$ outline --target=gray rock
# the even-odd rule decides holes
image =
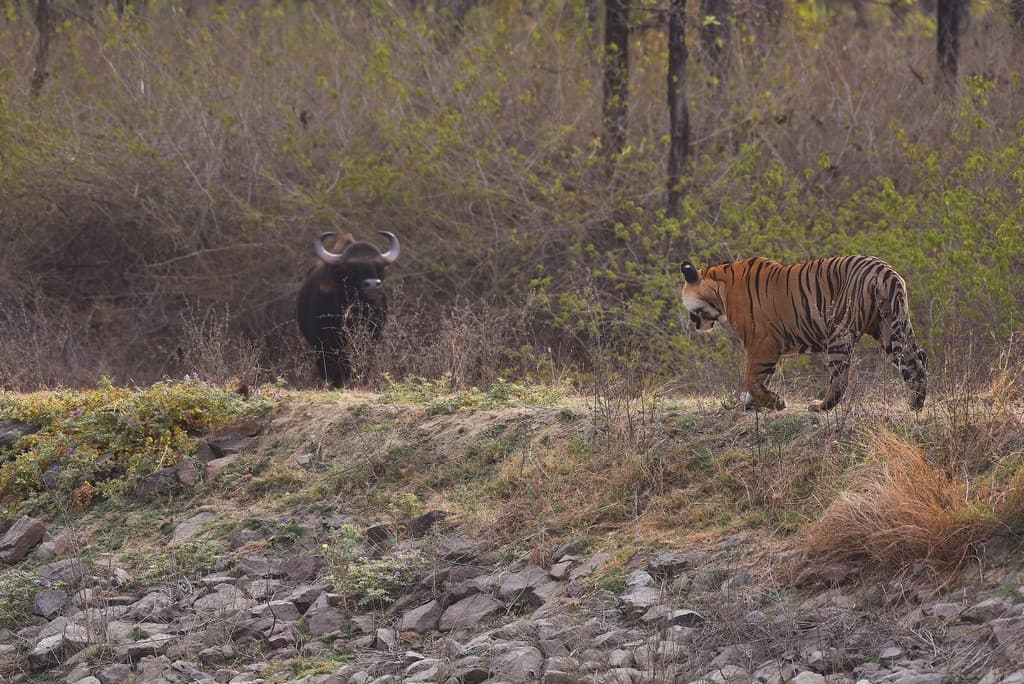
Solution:
[[[551,658],[569,656],[569,651],[562,640],[558,639],[541,639],[538,644],[544,656],[549,659]]]
[[[695,627],[705,622],[705,618],[700,614],[694,611],[686,609],[678,609],[672,611],[666,615],[666,623],[671,626],[691,627]]]
[[[345,619],[339,610],[331,606],[313,606],[306,612],[305,617],[306,623],[311,635],[316,636],[321,636],[341,629],[345,623]]]
[[[62,662],[69,656],[81,650],[90,644],[89,633],[83,626],[68,624],[62,631],[44,637],[38,640],[35,645],[28,653],[28,660],[31,667],[39,669],[51,666]]]
[[[250,609],[255,604],[241,590],[231,584],[219,584],[209,593],[196,599],[192,605],[193,609],[200,613],[220,615],[238,612]]]
[[[315,602],[317,598],[325,593],[327,585],[301,585],[293,588],[283,599],[292,602],[299,610],[305,612]]]
[[[136,662],[147,656],[157,656],[165,654],[173,642],[176,637],[175,635],[160,633],[155,633],[146,638],[118,647],[127,657],[129,661]]]
[[[954,618],[959,614],[961,609],[959,605],[954,603],[936,603],[925,609],[925,614],[944,620],[948,620]]]
[[[825,676],[811,671],[804,671],[797,674],[790,680],[790,684],[826,684],[827,680]]]
[[[648,564],[648,570],[655,575],[674,575],[683,570],[692,569],[705,563],[710,555],[705,552],[684,552],[669,550],[663,550],[656,553]]]
[[[163,591],[154,591],[147,594],[129,607],[125,613],[125,618],[153,622],[169,622],[173,616],[172,602],[169,596]]]
[[[405,669],[402,680],[404,682],[440,682],[445,680],[448,675],[449,668],[443,660],[437,659],[429,658],[414,662]]]
[[[662,592],[658,589],[654,587],[641,586],[635,587],[620,596],[620,600],[628,607],[636,611],[646,610],[660,602],[662,598]]]
[[[581,540],[577,539],[573,539],[564,543],[555,550],[552,555],[552,562],[557,563],[562,560],[565,556],[570,555],[581,554],[586,544]]]
[[[407,537],[415,539],[423,537],[433,526],[444,520],[450,515],[448,512],[440,510],[432,510],[421,515],[399,523],[399,527],[403,528]]]
[[[48,620],[52,620],[57,614],[61,612],[68,603],[68,594],[62,590],[50,589],[43,589],[36,593],[33,604],[33,613]]]
[[[975,623],[985,623],[997,618],[1003,617],[1003,614],[1013,606],[1013,601],[1010,597],[997,596],[993,596],[978,603],[964,610],[961,615],[961,619]]]
[[[196,536],[204,524],[217,519],[217,515],[211,512],[202,512],[191,517],[177,525],[172,534],[170,544],[175,545],[192,538]]]
[[[571,560],[563,560],[563,561],[553,564],[549,571],[549,575],[556,580],[562,580],[566,578],[571,570],[575,565],[575,561]]]
[[[280,622],[293,622],[299,619],[302,615],[295,605],[289,601],[281,600],[277,600],[259,604],[252,608],[251,613],[257,617],[271,617]]]
[[[579,580],[590,575],[598,568],[611,558],[611,554],[607,553],[600,553],[592,556],[583,561],[569,573],[569,580]]]
[[[535,680],[542,675],[544,660],[542,653],[537,648],[530,646],[507,644],[502,644],[495,647],[490,654],[489,664],[493,679],[514,682]]]
[[[143,500],[147,500],[185,488],[193,487],[198,480],[198,475],[194,464],[190,461],[186,460],[175,465],[167,467],[152,473],[140,479],[135,488],[136,497]]]
[[[0,562],[11,564],[18,563],[26,557],[31,549],[42,541],[46,528],[42,520],[23,516],[14,523],[0,539]]]
[[[193,664],[182,660],[174,661],[165,656],[147,657],[139,666],[136,684],[184,684],[192,682],[198,682],[204,684],[212,684],[215,680]]]
[[[236,564],[236,570],[240,573],[254,578],[277,577],[282,577],[285,575],[284,564],[281,560],[269,558],[258,554],[250,554],[239,559]]]
[[[448,631],[475,626],[487,619],[505,610],[505,606],[502,602],[486,594],[474,594],[448,607],[441,616],[438,627],[439,631]]]
[[[451,669],[451,676],[459,682],[466,684],[479,684],[490,678],[490,671],[484,659],[479,656],[472,655],[461,658],[454,662]]]
[[[425,634],[438,628],[440,619],[444,612],[439,602],[434,600],[404,613],[400,621],[400,631],[412,630],[420,634]]]
[[[14,446],[18,440],[25,436],[40,431],[40,427],[15,419],[0,420],[0,449],[8,449]]]
[[[625,582],[627,587],[653,587],[656,583],[652,575],[646,571],[637,569],[631,572],[627,575]]]
[[[216,479],[220,473],[237,461],[239,454],[233,454],[223,457],[210,459],[205,463],[204,472],[204,480],[210,482]]]
[[[510,604],[535,607],[542,605],[549,600],[559,587],[559,583],[550,577],[548,571],[536,566],[528,566],[522,570],[506,575],[502,580],[498,590],[498,597]]]
[[[107,666],[97,673],[97,677],[102,684],[124,684],[130,680],[134,673],[130,665],[119,663]]]
[[[311,555],[304,555],[291,558],[286,561],[283,567],[284,572],[287,579],[292,582],[305,582],[314,579],[323,566],[323,562],[319,557]]]
[[[206,444],[217,458],[221,458],[231,455],[237,455],[252,444],[256,439],[262,428],[260,421],[255,418],[243,418],[229,425],[218,429],[206,438]]]
[[[399,641],[399,636],[395,630],[390,628],[378,628],[374,634],[376,647],[382,649],[394,652],[397,648]]]

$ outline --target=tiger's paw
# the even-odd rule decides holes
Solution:
[[[755,398],[747,391],[743,398],[743,406],[744,410],[757,410],[762,408],[772,410],[783,410],[787,407],[785,400],[775,395],[771,395],[770,402],[766,405],[759,404]]]

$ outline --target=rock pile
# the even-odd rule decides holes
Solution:
[[[1024,683],[1024,587],[984,593],[924,591],[914,579],[874,584],[849,568],[828,567],[800,578],[801,587],[782,586],[742,568],[744,537],[736,537],[712,551],[660,550],[638,555],[621,573],[599,573],[612,560],[608,554],[586,554],[579,542],[563,545],[541,564],[524,561],[502,565],[481,543],[436,529],[427,537],[410,540],[435,561],[414,587],[385,608],[365,611],[320,578],[320,559],[309,550],[286,557],[247,552],[206,575],[127,590],[131,579],[118,567],[97,568],[71,556],[39,567],[40,584],[30,624],[0,629],[0,674],[12,683],[46,681],[86,684],[295,681],[310,684],[540,682],[547,684],[644,682],[816,684],[824,682],[922,684],[944,682]],[[445,516],[437,512],[419,530],[422,534]],[[992,578],[1005,588],[1015,575]]]

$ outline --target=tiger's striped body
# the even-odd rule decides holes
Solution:
[[[727,323],[735,332],[746,352],[744,383],[748,394],[746,407],[785,408],[785,402],[766,386],[782,356],[804,353],[824,353],[831,382],[822,400],[811,403],[810,411],[829,411],[840,401],[847,386],[854,344],[866,333],[876,339],[910,391],[910,406],[917,411],[923,406],[926,394],[926,354],[916,341],[909,317],[906,286],[902,277],[884,261],[867,255],[816,259],[786,267],[762,256],[698,270],[687,261],[681,265],[686,281],[682,291],[682,300],[698,330],[710,330],[716,322]]]

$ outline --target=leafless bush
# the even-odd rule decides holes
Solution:
[[[385,371],[396,377],[416,376],[431,379],[449,377],[453,388],[490,385],[505,373],[513,371],[519,376],[527,376],[543,365],[543,352],[535,352],[529,344],[524,311],[466,303],[453,305],[440,315],[426,307],[421,308],[399,297],[395,314],[390,318],[385,338],[374,356],[376,376]]]
[[[261,349],[257,342],[238,333],[231,326],[230,306],[226,305],[221,309],[209,307],[201,311],[192,305],[182,317],[185,344],[181,350],[181,366],[186,373],[193,374],[211,382],[221,384],[233,380],[253,386],[266,378],[261,377],[260,368]]]
[[[24,391],[54,386],[74,384],[96,378],[104,373],[103,356],[94,346],[96,341],[89,332],[52,304],[40,298],[29,303],[19,302],[0,302],[0,378],[0,388]]]

